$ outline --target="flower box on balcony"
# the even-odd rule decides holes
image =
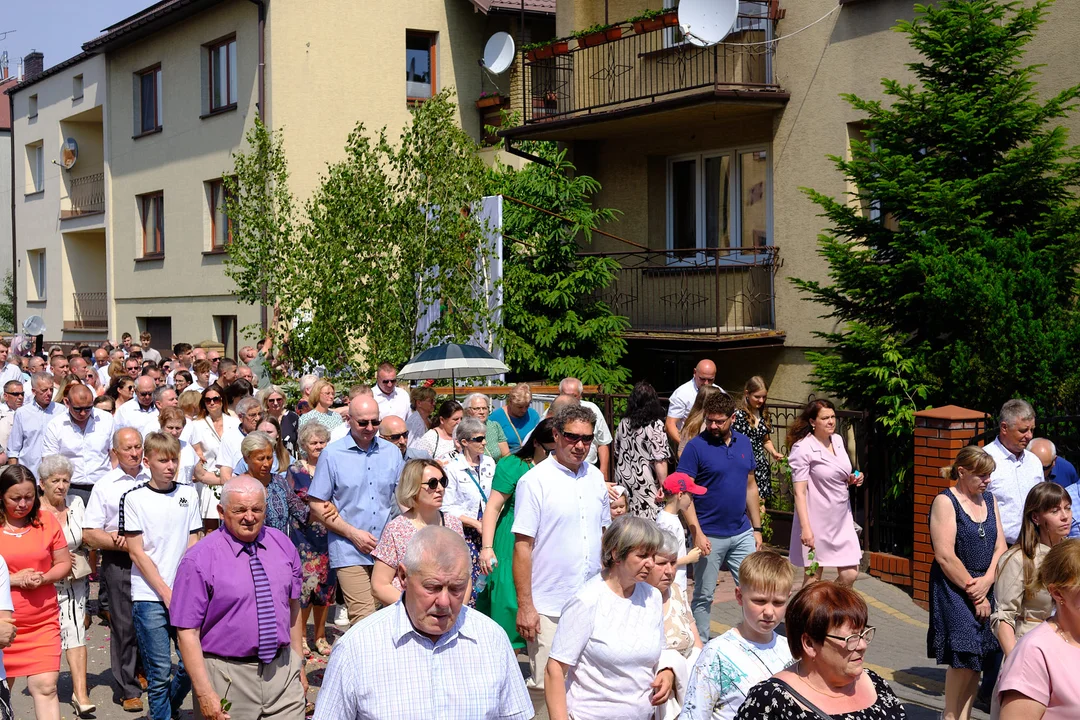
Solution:
[[[631,23],[636,34],[643,34],[656,31],[662,29],[665,25],[663,17],[655,17],[646,19],[636,20]]]
[[[676,12],[670,12],[663,15],[662,18],[664,26],[669,27],[674,27],[679,25],[678,16]]]
[[[577,38],[578,42],[581,47],[594,47],[608,42],[617,40],[622,37],[622,27],[616,26],[582,35]]]
[[[476,108],[481,109],[502,105],[504,103],[504,99],[498,92],[493,94],[483,96],[476,101]]]
[[[565,55],[569,53],[569,42],[565,40],[561,40],[553,43],[549,46],[555,56]]]

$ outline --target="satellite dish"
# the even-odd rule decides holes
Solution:
[[[483,67],[495,74],[500,74],[506,71],[513,63],[516,49],[514,40],[508,32],[498,32],[490,37],[485,46],[482,63]]]
[[[682,0],[678,7],[678,16],[680,28],[690,43],[702,47],[717,44],[730,34],[737,19],[739,7],[739,0]]]
[[[78,144],[74,138],[69,137],[65,139],[61,152],[62,157],[61,164],[65,169],[70,170],[75,166],[78,156]]]
[[[27,335],[34,336],[44,334],[46,327],[44,319],[39,315],[31,315],[23,322],[23,327]]]

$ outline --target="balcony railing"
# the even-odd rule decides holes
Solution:
[[[66,329],[107,329],[108,325],[107,310],[107,292],[88,292],[80,293],[73,293],[74,305],[74,319],[64,323]]]
[[[69,208],[61,210],[61,218],[70,218],[99,213],[103,213],[105,209],[104,172],[73,178],[70,182],[70,191],[68,201]]]
[[[769,246],[750,248],[584,253],[612,258],[621,264],[616,279],[600,296],[615,312],[628,318],[632,327],[628,334],[675,335],[691,338],[722,339],[737,335],[768,334],[775,330],[773,279],[778,265],[778,248]]]
[[[524,104],[522,116],[525,124],[577,117],[626,108],[703,92],[730,90],[767,92],[781,89],[773,82],[772,64],[774,49],[771,30],[770,3],[742,0],[740,8],[755,10],[753,15],[740,14],[734,30],[722,43],[706,47],[693,46],[682,38],[678,27],[665,27],[637,32],[627,23],[620,24],[608,37],[620,36],[590,47],[580,39],[569,40],[564,47],[552,46],[556,52],[565,48],[564,54],[526,59],[524,63]]]

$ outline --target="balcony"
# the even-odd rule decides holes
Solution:
[[[773,279],[778,264],[778,248],[769,247],[684,250],[648,250],[625,252],[581,253],[587,255],[608,257],[618,262],[620,267],[615,280],[600,296],[615,312],[628,318],[632,327],[623,335],[628,338],[689,340],[730,343],[781,344],[785,334],[775,328]]]
[[[738,106],[781,107],[788,97],[774,80],[772,26],[777,9],[775,3],[744,0],[740,5],[742,11],[733,30],[722,43],[706,47],[693,46],[682,38],[678,27],[639,24],[621,23],[608,32],[601,44],[592,45],[583,38],[566,41],[529,53],[524,61],[524,102],[521,108],[522,126],[504,132],[505,136],[537,137],[560,126],[574,126],[621,116],[656,112],[709,102]]]
[[[107,292],[77,292],[73,294],[74,319],[64,321],[64,330],[107,330],[108,326],[107,307]]]
[[[61,219],[67,219],[80,217],[88,215],[101,214],[105,212],[105,192],[104,173],[103,172],[70,179],[69,184],[69,194],[60,215]]]

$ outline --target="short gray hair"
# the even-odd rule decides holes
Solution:
[[[38,467],[38,477],[40,482],[51,476],[58,474],[66,474],[70,479],[73,474],[73,465],[67,457],[59,454],[54,454],[43,457]]]
[[[262,431],[253,431],[245,436],[240,447],[242,455],[246,461],[250,454],[262,449],[268,448],[273,452],[276,448],[276,443],[270,435]]]
[[[237,417],[241,417],[254,407],[259,407],[261,410],[261,405],[257,399],[249,395],[244,397],[237,401],[233,409]]]
[[[302,395],[306,396],[310,392],[310,388],[320,379],[320,376],[316,374],[306,374],[299,379],[298,386]],[[305,385],[308,385],[308,390],[304,389]]]
[[[682,544],[676,536],[671,531],[661,529],[662,540],[660,545],[657,549],[655,554],[667,556],[674,556],[678,558],[679,554],[682,550]]]
[[[1009,427],[1020,421],[1035,421],[1035,413],[1033,407],[1026,401],[1022,399],[1014,398],[1005,402],[1002,407],[999,416],[999,422]]]
[[[624,562],[633,550],[640,549],[653,556],[662,544],[662,535],[659,526],[653,521],[628,515],[624,515],[615,519],[602,536],[601,559],[603,569],[609,569],[618,563]]]
[[[462,406],[465,410],[471,409],[473,401],[477,399],[482,399],[489,410],[492,405],[490,398],[486,395],[482,393],[472,393],[467,395],[463,401]]]
[[[250,475],[242,474],[233,477],[223,485],[220,500],[220,505],[228,508],[230,496],[234,494],[245,494],[255,492],[261,492],[264,501],[266,497],[266,488],[257,480]]]
[[[402,563],[407,573],[417,573],[425,560],[430,560],[440,569],[449,570],[461,564],[467,573],[469,572],[470,552],[464,540],[458,533],[443,526],[431,525],[421,529],[414,534],[408,543]]]
[[[55,379],[53,375],[44,371],[36,372],[32,377],[31,382],[32,388],[37,388],[42,383],[47,382],[54,385],[55,383]]]
[[[478,434],[486,434],[486,425],[484,421],[475,417],[467,416],[462,418],[457,425],[454,432],[454,439],[459,443],[468,437],[472,437]]]
[[[304,450],[305,446],[312,440],[314,436],[321,436],[324,441],[329,441],[330,436],[330,432],[323,423],[315,422],[311,422],[300,428],[298,435],[298,442],[301,450]]]
[[[160,402],[167,392],[171,391],[175,393],[175,389],[167,385],[164,385],[155,389],[152,400],[155,404]]]
[[[567,377],[560,381],[558,387],[560,394],[575,394],[567,391],[566,387],[575,383],[583,393],[584,388],[583,384],[578,378],[572,377]]]

